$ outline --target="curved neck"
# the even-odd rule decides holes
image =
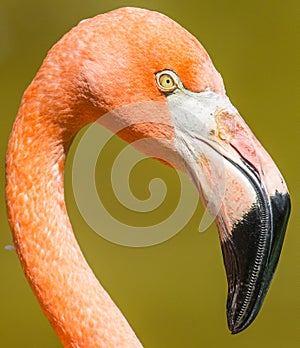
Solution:
[[[9,221],[12,230],[17,252],[27,278],[44,311],[65,347],[141,347],[140,343],[124,317],[100,284],[86,262],[74,236],[67,213],[64,198],[64,167],[67,149],[71,138],[75,134],[69,134],[69,139],[65,139],[60,127],[48,122],[49,118],[45,113],[47,108],[36,102],[29,102],[28,91],[25,95],[10,138],[7,155],[7,181],[6,192]]]

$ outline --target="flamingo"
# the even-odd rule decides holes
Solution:
[[[277,167],[228,99],[222,80],[205,50],[193,36],[170,18],[157,12],[135,8],[121,8],[81,22],[61,39],[49,52],[36,76],[24,94],[9,141],[6,164],[6,195],[8,218],[13,235],[15,247],[24,272],[41,307],[65,347],[143,347],[124,317],[96,278],[86,261],[74,236],[65,206],[63,174],[66,157],[71,143],[78,130],[108,113],[112,115],[104,124],[113,130],[116,124],[124,124],[123,130],[117,134],[129,142],[146,138],[155,140],[153,148],[140,146],[140,150],[154,157],[169,159],[172,166],[187,173],[193,181],[204,203],[215,218],[222,248],[228,283],[227,316],[229,328],[233,334],[242,331],[253,321],[261,307],[277,265],[282,246],[290,210],[290,201],[287,187]],[[124,111],[128,105],[141,105],[128,112]],[[143,103],[153,106],[143,110]]]

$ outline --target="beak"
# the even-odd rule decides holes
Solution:
[[[198,190],[205,205],[217,224],[221,243],[228,284],[227,315],[229,329],[234,334],[244,330],[257,316],[269,287],[279,259],[290,211],[290,199],[286,185],[274,162],[255,137],[226,96],[208,92],[194,93],[181,89],[168,96],[167,100],[174,124],[175,133],[174,138],[175,147],[184,163],[185,168]]]

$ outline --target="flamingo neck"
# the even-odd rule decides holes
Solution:
[[[140,343],[124,317],[100,284],[85,260],[74,236],[67,213],[64,198],[64,167],[67,149],[71,138],[74,134],[70,134],[66,138],[62,129],[49,121],[49,117],[45,113],[47,109],[38,102],[30,102],[28,90],[24,97],[10,138],[7,155],[7,185],[6,189],[8,214],[17,252],[27,278],[42,308],[65,347],[141,347]],[[55,110],[56,115],[60,110]]]

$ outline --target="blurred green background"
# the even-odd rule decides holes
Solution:
[[[15,253],[4,249],[5,245],[13,243],[6,219],[4,195],[4,166],[7,141],[23,91],[33,78],[47,51],[61,36],[82,19],[123,6],[139,6],[163,12],[177,21],[194,34],[204,45],[224,79],[228,94],[257,136],[273,157],[284,175],[291,191],[293,203],[293,211],[278,270],[260,314],[253,324],[243,333],[231,337],[226,325],[225,308],[227,286],[216,228],[214,224],[205,234],[197,232],[203,209],[201,205],[185,228],[173,238],[162,244],[147,248],[127,248],[107,242],[90,229],[79,214],[72,194],[71,179],[71,165],[76,143],[72,148],[68,163],[66,177],[66,196],[70,215],[79,243],[96,274],[123,312],[146,347],[164,348],[169,347],[273,347],[300,347],[299,253],[300,241],[298,213],[300,198],[299,169],[299,108],[299,23],[300,13],[298,0],[204,1],[195,0],[177,1],[139,1],[53,0],[48,2],[33,0],[0,0],[0,94],[1,98],[0,141],[0,219],[1,223],[0,248],[0,347],[62,347],[43,314],[26,281]],[[113,198],[111,188],[102,192],[110,209],[123,221],[139,226],[144,219],[148,223],[163,219],[170,213],[169,208],[179,196],[178,179],[174,171],[152,160],[147,160],[134,170],[135,193],[142,199],[147,198],[147,187],[152,174],[165,180],[169,190],[166,203],[154,212],[142,215],[126,212]],[[105,169],[98,180],[108,180],[112,153],[117,153],[124,145],[122,141],[114,139],[102,156]]]

